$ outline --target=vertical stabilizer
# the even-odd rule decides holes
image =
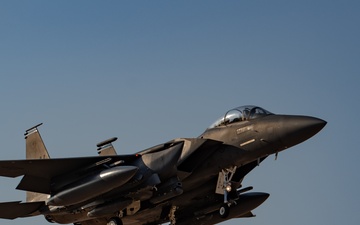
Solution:
[[[40,134],[37,128],[43,124],[41,123],[27,130],[26,131],[24,135],[25,135],[26,145],[26,159],[30,160],[33,159],[48,159],[50,158],[47,150],[42,139]],[[27,192],[26,198],[27,202],[41,201],[45,201],[47,199],[47,195],[33,192]]]
[[[97,144],[98,149],[97,150],[99,155],[102,156],[110,156],[117,155],[116,151],[112,144],[112,142],[116,141],[118,139],[117,137],[113,137],[113,138],[108,139]]]
[[[41,123],[37,125],[27,130],[26,130],[25,134],[26,146],[26,159],[48,159],[50,158],[47,150],[44,144],[39,132],[37,128],[43,124]]]

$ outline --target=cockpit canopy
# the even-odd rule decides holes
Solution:
[[[247,105],[245,106],[241,106],[228,111],[225,115],[221,117],[212,124],[208,129],[209,129],[221,126],[226,125],[237,122],[255,119],[256,118],[262,117],[274,114],[258,106]]]

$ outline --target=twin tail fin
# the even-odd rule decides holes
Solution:
[[[25,132],[26,148],[26,159],[30,160],[35,159],[49,159],[50,157],[43,141],[39,132],[38,127],[42,125],[42,123],[32,127]],[[26,195],[26,201],[29,202],[45,201],[47,199],[47,195],[28,191]]]

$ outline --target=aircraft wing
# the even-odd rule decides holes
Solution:
[[[0,161],[0,176],[13,177],[24,176],[17,189],[47,194],[50,194],[51,180],[52,178],[60,176],[64,174],[81,175],[91,169],[104,164],[109,164],[121,161],[127,162],[136,159],[136,155],[120,155],[118,156],[100,156],[90,157],[70,158],[48,159],[19,160]]]
[[[38,215],[41,214],[37,211],[46,204],[44,203],[46,202],[31,202],[21,203],[20,201],[17,201],[13,202],[8,202],[0,203],[0,218],[7,219],[13,219],[21,217],[25,217]]]

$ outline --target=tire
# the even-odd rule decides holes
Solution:
[[[115,218],[111,218],[108,222],[107,225],[123,225],[123,224],[120,218],[114,217]]]
[[[224,204],[220,207],[219,212],[219,216],[222,218],[227,218],[229,214],[230,209],[228,205],[226,204]]]

